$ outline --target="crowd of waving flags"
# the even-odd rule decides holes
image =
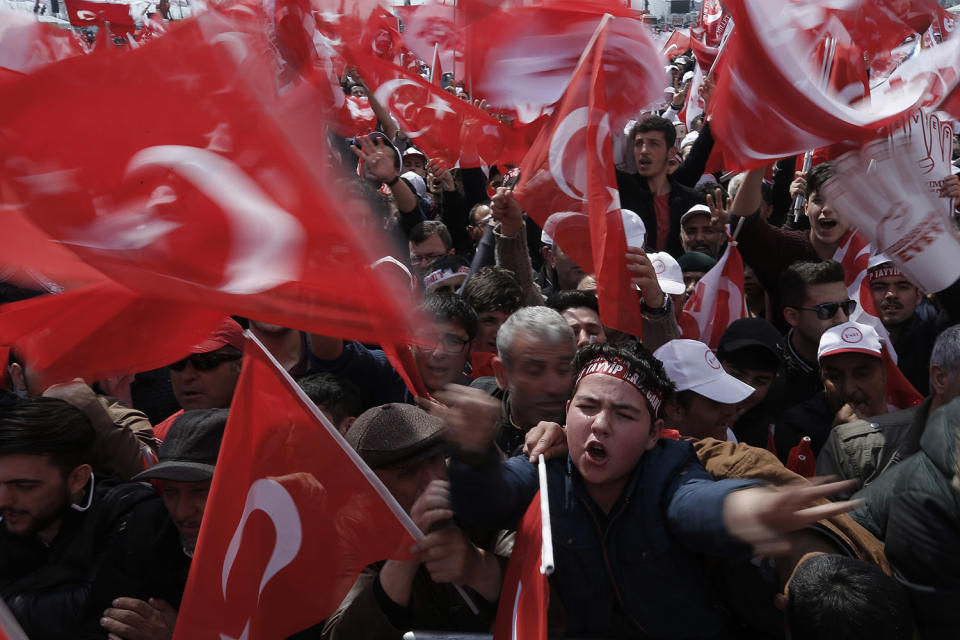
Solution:
[[[625,242],[614,175],[613,139],[628,120],[663,105],[664,64],[691,48],[697,60],[697,87],[709,76],[716,86],[706,112],[717,144],[711,166],[740,171],[813,150],[830,148],[843,169],[829,188],[841,202],[869,201],[866,175],[889,186],[922,183],[921,168],[876,161],[893,129],[914,114],[941,111],[960,118],[960,44],[953,17],[931,0],[831,2],[827,0],[705,0],[697,26],[655,39],[638,13],[613,0],[536,2],[485,0],[389,8],[374,1],[293,0],[225,2],[179,23],[125,19],[120,5],[67,0],[71,25],[101,27],[96,41],[17,14],[0,14],[0,211],[13,231],[0,235],[0,267],[13,281],[58,294],[0,307],[0,344],[22,350],[47,385],[79,374],[93,379],[146,370],[181,358],[226,312],[332,336],[398,346],[408,340],[417,321],[410,299],[393,295],[374,262],[390,252],[376,218],[327,159],[327,128],[347,138],[369,132],[376,123],[368,99],[344,96],[339,79],[356,67],[371,92],[419,148],[449,167],[521,166],[517,196],[526,210],[584,269],[597,274],[601,316],[608,325],[640,336],[639,305],[625,268]],[[218,470],[182,614],[201,638],[263,638],[269,629],[293,632],[330,614],[364,564],[402,553],[416,536],[385,492],[256,344],[250,343],[240,383],[223,446],[236,470]],[[684,309],[684,334],[714,345],[725,324],[743,315],[743,262],[734,241]],[[894,242],[862,222],[840,250],[849,288],[871,312],[860,292],[869,257]],[[292,598],[305,583],[331,585],[321,606]],[[482,106],[440,88],[442,69],[449,71]],[[687,119],[704,109],[695,88],[687,97]],[[367,518],[377,522],[373,541],[359,534]],[[212,627],[200,612],[231,611]],[[543,624],[526,636],[513,619],[512,637],[541,637]],[[341,493],[363,486],[370,490],[344,504]],[[330,451],[330,460],[303,459],[306,451]],[[239,577],[263,569],[259,584]],[[394,354],[397,368],[409,371],[409,360]],[[910,252],[899,254],[909,273]]]

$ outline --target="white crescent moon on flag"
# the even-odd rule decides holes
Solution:
[[[87,10],[78,10],[76,13],[78,19],[85,20],[96,20],[96,15],[94,12]]]
[[[388,99],[399,88],[406,85],[418,87],[417,82],[404,78],[389,80],[381,85],[374,93],[374,98],[389,109],[392,110],[392,106]],[[404,131],[408,137],[418,137],[428,130],[432,125],[427,126],[417,131]]]
[[[566,148],[569,141],[577,132],[588,127],[589,107],[581,107],[570,112],[560,123],[555,131],[550,143],[548,160],[551,173],[559,189],[565,194],[574,199],[581,201],[586,201],[586,178],[585,163],[578,164],[578,169],[571,185],[566,178],[563,161],[566,155]],[[596,149],[597,157],[604,161],[603,147],[607,137],[611,135],[610,120],[608,115],[604,114],[598,124],[597,129]]]

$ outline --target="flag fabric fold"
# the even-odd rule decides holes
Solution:
[[[680,321],[680,334],[682,338],[701,341],[713,349],[717,349],[721,337],[728,326],[737,319],[748,317],[744,292],[744,269],[743,262],[735,241],[731,237],[724,253],[717,262],[700,280],[685,305]]]
[[[175,640],[262,640],[286,637],[315,624],[332,614],[365,566],[384,559],[407,559],[417,530],[389,492],[269,354],[249,334],[242,369],[224,435],[176,630]]]

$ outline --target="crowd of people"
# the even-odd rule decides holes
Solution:
[[[225,317],[221,326],[180,361],[121,379],[66,382],[38,389],[24,355],[10,350],[0,407],[0,594],[30,639],[169,640],[173,635],[244,356],[245,329],[258,339],[367,464],[425,535],[412,561],[387,559],[365,569],[335,612],[294,638],[400,639],[407,630],[491,633],[519,521],[539,488],[536,459],[545,455],[556,572],[550,577],[549,637],[600,638],[935,640],[960,637],[960,367],[960,280],[940,291],[925,291],[885,255],[873,255],[865,276],[878,323],[851,321],[857,307],[837,252],[852,230],[822,192],[833,171],[829,162],[799,172],[795,157],[733,177],[705,171],[715,141],[702,117],[689,133],[677,118],[695,61],[690,53],[672,60],[667,99],[658,112],[640,114],[622,134],[629,158],[615,174],[625,222],[644,233],[643,242],[623,249],[642,314],[642,337],[605,326],[597,296],[597,279],[539,228],[514,195],[516,167],[446,169],[413,145],[352,70],[343,93],[369,97],[379,120],[377,131],[331,145],[341,162],[360,174],[355,182],[403,253],[385,262],[396,296],[415,296],[424,318],[409,346],[427,396],[416,396],[380,347],[239,317]],[[714,349],[680,329],[685,303],[728,248],[728,228],[744,260],[747,316],[730,321]],[[890,392],[894,379],[906,380],[924,400],[897,407]],[[3,283],[3,303],[42,294]],[[943,198],[960,197],[960,179],[943,176]],[[805,199],[801,216],[791,215],[797,196]],[[454,585],[469,593],[475,612]]]

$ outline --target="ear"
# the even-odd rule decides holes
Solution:
[[[26,393],[27,389],[24,371],[22,366],[18,363],[14,362],[9,367],[11,382],[12,382],[14,391],[22,391]]]
[[[929,369],[930,385],[936,395],[942,395],[946,388],[948,381],[948,375],[945,369],[938,365],[932,364]]]
[[[338,426],[338,430],[341,435],[345,435],[355,421],[357,417],[346,417]]]
[[[68,490],[71,495],[78,493],[86,486],[92,474],[92,467],[88,464],[81,464],[71,471],[67,478],[67,482]]]
[[[502,390],[507,390],[509,381],[506,368],[504,363],[498,356],[494,356],[491,361],[491,365],[498,387]]]
[[[790,307],[784,307],[783,312],[783,316],[786,322],[792,327],[798,326],[799,318],[799,313],[797,309]]]
[[[541,253],[544,259],[551,268],[555,268],[554,258],[552,250],[549,246],[545,246],[541,248]]]
[[[664,424],[664,420],[660,418],[654,420],[651,426],[650,437],[646,443],[645,450],[650,450],[655,447],[660,437]]]
[[[778,610],[782,611],[786,611],[787,601],[787,596],[781,593],[779,593],[774,596],[774,605]]]

